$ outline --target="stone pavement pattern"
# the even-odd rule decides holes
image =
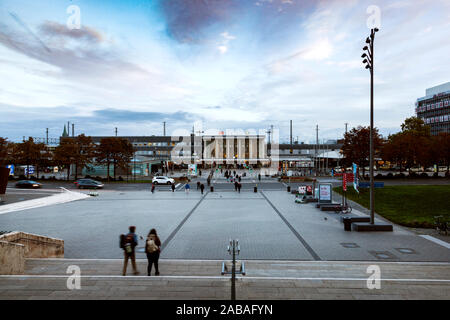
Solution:
[[[3,230],[18,230],[65,239],[65,258],[94,258],[99,259],[122,258],[122,252],[118,246],[119,234],[127,232],[128,225],[136,225],[138,234],[144,236],[152,227],[157,229],[163,243],[162,259],[228,259],[226,247],[230,238],[240,239],[241,259],[282,260],[331,260],[374,261],[450,261],[450,250],[414,234],[398,226],[394,226],[394,232],[368,233],[345,232],[338,214],[320,211],[311,204],[296,204],[292,195],[284,191],[261,190],[257,193],[247,191],[239,193],[232,191],[208,192],[203,196],[193,188],[190,193],[160,191],[153,194],[147,191],[100,191],[99,196],[68,203],[8,213],[0,215],[0,224]],[[138,253],[138,258],[145,258],[144,253]]]

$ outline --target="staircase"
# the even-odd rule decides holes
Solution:
[[[147,260],[136,260],[140,276],[133,276],[130,264],[128,268],[128,277],[121,276],[123,261],[118,259],[26,259],[24,275],[0,276],[0,299],[171,299],[216,299],[229,300],[231,295],[231,278],[220,274],[222,261],[208,260],[160,260],[160,276],[146,276]],[[381,290],[367,288],[367,268],[375,262],[333,261],[258,261],[248,260],[246,264],[246,276],[238,276],[236,286],[237,299],[450,299],[450,263],[414,263],[376,262],[381,270]],[[78,266],[81,272],[80,289],[68,290],[67,283],[72,273],[66,273],[69,266]]]

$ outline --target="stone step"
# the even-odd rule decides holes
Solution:
[[[276,278],[345,279],[364,279],[368,278],[367,268],[372,265],[376,265],[380,267],[382,279],[439,279],[450,280],[450,263],[437,263],[379,262],[335,261],[278,261],[244,260],[246,277]],[[121,275],[123,264],[122,259],[26,259],[25,275],[67,275],[67,268],[72,265],[79,266],[83,276],[116,276]],[[216,260],[182,260],[160,259],[159,266],[161,276],[190,277],[221,277],[222,261]],[[137,259],[137,267],[142,276],[147,274],[147,260]],[[130,262],[127,269],[130,276],[132,271]]]

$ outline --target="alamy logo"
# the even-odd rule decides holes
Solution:
[[[67,25],[68,29],[72,30],[76,29],[77,30],[81,29],[81,12],[80,8],[76,5],[71,5],[67,8],[66,12],[71,15],[68,17],[66,25]]]
[[[68,278],[66,283],[69,290],[80,290],[81,288],[81,270],[79,266],[74,265],[70,265],[67,269],[66,274],[71,274]]]
[[[381,8],[375,5],[371,5],[367,8],[366,13],[370,15],[367,20],[367,27],[370,29],[380,28],[381,24]]]
[[[381,271],[379,266],[377,265],[370,265],[369,267],[368,265],[366,272],[367,274],[371,274],[367,280],[367,287],[369,290],[376,289],[381,289]]]

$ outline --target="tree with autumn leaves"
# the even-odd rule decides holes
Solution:
[[[370,127],[360,126],[352,129],[344,135],[344,142],[341,151],[344,157],[344,161],[343,161],[346,166],[351,166],[353,162],[358,165],[361,169],[362,167],[363,176],[365,176],[365,167],[369,166],[370,146]],[[374,149],[376,154],[378,154],[381,146],[382,146],[382,139],[378,132],[378,128],[374,128],[373,136],[374,138]]]
[[[443,165],[447,167],[447,172],[449,171],[450,163],[450,133],[442,133],[436,136],[430,135],[430,128],[424,123],[422,119],[416,117],[412,117],[406,119],[401,126],[401,131],[395,134],[389,136],[382,150],[382,155],[383,159],[397,164],[400,168],[400,170],[405,169],[410,171],[413,167],[419,166],[425,168],[435,165]]]
[[[95,156],[97,163],[105,165],[107,169],[107,178],[109,182],[110,176],[110,167],[112,163],[113,169],[114,180],[116,177],[116,169],[118,168],[127,169],[130,162],[133,157],[135,151],[133,145],[127,140],[122,138],[114,137],[110,137],[101,139],[100,144],[97,146]]]

